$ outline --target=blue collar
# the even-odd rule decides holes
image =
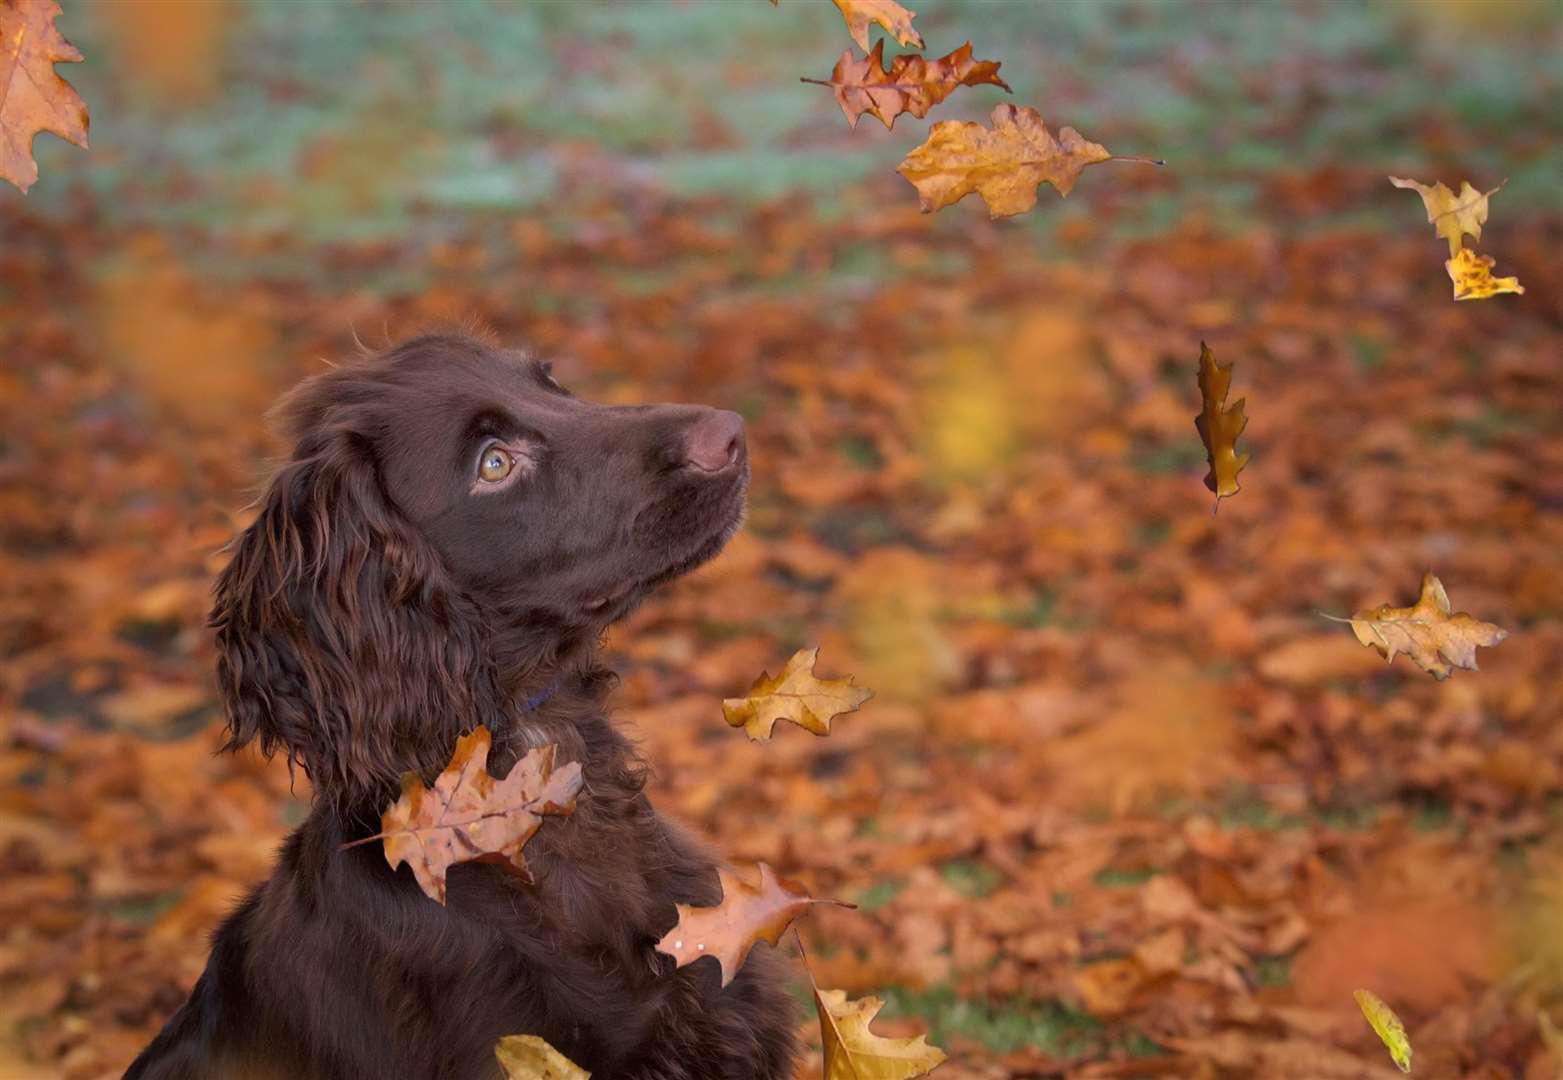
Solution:
[[[553,682],[524,701],[522,705],[523,712],[530,712],[535,710],[552,698],[560,688],[561,679],[556,678]]]

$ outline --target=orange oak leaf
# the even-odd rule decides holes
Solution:
[[[754,944],[762,939],[774,946],[795,917],[812,904],[827,903],[850,908],[856,906],[841,901],[814,899],[798,883],[778,877],[767,863],[758,863],[760,878],[758,885],[751,885],[723,866],[717,869],[724,899],[715,907],[697,907],[677,903],[678,923],[657,943],[656,950],[674,958],[679,968],[704,956],[714,956],[720,965],[724,987],[737,975]]]
[[[1394,608],[1387,604],[1360,611],[1348,619],[1325,615],[1334,621],[1349,622],[1360,643],[1373,647],[1391,663],[1399,653],[1404,653],[1438,680],[1447,679],[1454,668],[1478,670],[1475,648],[1495,646],[1507,637],[1507,632],[1496,625],[1478,620],[1464,612],[1451,614],[1451,605],[1443,585],[1433,573],[1424,574],[1418,601],[1412,607]]]
[[[865,53],[869,48],[869,25],[876,22],[901,45],[919,48],[924,48],[924,41],[918,32],[910,25],[916,14],[892,0],[834,0],[853,39]]]
[[[1232,365],[1220,366],[1207,346],[1202,341],[1198,382],[1202,397],[1202,410],[1195,420],[1198,431],[1205,446],[1210,467],[1204,481],[1207,487],[1217,495],[1217,506],[1220,499],[1234,495],[1240,490],[1237,477],[1251,456],[1247,451],[1239,454],[1235,451],[1235,442],[1249,422],[1244,414],[1245,399],[1241,398],[1229,407],[1225,406],[1232,376]]]
[[[903,112],[921,118],[961,86],[996,85],[1009,92],[1010,86],[997,76],[1001,62],[974,60],[970,41],[943,57],[931,60],[915,54],[899,54],[886,69],[882,58],[884,39],[879,39],[866,57],[855,59],[852,49],[844,50],[828,80],[803,80],[830,87],[852,128],[863,113],[876,117],[889,129]]]
[[[88,118],[86,105],[74,88],[54,71],[54,64],[81,62],[84,56],[62,36],[53,23],[62,10],[54,0],[0,0],[0,175],[25,193],[38,178],[38,169],[30,148],[35,135],[48,131],[82,148],[87,148]]]
[[[724,699],[722,705],[725,718],[731,726],[743,728],[751,740],[762,741],[771,737],[776,719],[787,719],[818,735],[829,735],[831,721],[835,716],[855,710],[872,696],[872,691],[852,685],[852,677],[824,681],[812,674],[819,648],[800,650],[791,657],[778,676],[773,678],[766,672],[756,679],[745,698]]]
[[[503,780],[489,775],[487,761],[492,736],[482,725],[459,740],[447,768],[436,779],[433,788],[425,788],[416,773],[403,776],[401,797],[382,815],[382,832],[344,846],[382,839],[386,858],[393,870],[406,861],[426,895],[444,905],[446,896],[446,873],[451,865],[468,861],[494,862],[524,876],[528,874],[520,851],[541,825],[541,815],[572,813],[583,782],[581,768],[576,761],[554,768],[555,746],[536,748],[517,761]]]
[[[1051,182],[1062,196],[1069,194],[1085,166],[1110,160],[1125,160],[1161,164],[1147,159],[1118,157],[1066,125],[1055,138],[1035,109],[1002,103],[992,111],[992,129],[975,122],[941,121],[933,125],[926,141],[908,154],[897,170],[918,190],[922,212],[929,213],[948,206],[975,192],[983,199],[992,218],[1020,214],[1036,205],[1038,184]]]

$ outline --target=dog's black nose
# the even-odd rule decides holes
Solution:
[[[731,466],[738,460],[744,445],[744,422],[740,415],[730,410],[708,410],[687,429],[685,435],[685,460],[691,466],[705,471],[716,472]]]

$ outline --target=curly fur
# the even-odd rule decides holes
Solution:
[[[769,950],[758,950],[726,989],[708,961],[677,970],[651,946],[676,920],[675,903],[713,904],[719,896],[714,857],[651,808],[643,762],[605,713],[613,676],[595,657],[601,631],[653,587],[713,555],[737,525],[748,466],[698,476],[681,463],[689,432],[714,414],[698,407],[605,408],[565,395],[535,363],[472,338],[435,334],[305,381],[278,409],[294,452],[275,475],[217,583],[212,617],[231,749],[253,742],[303,768],[316,792],[309,819],[287,839],[274,872],[216,932],[208,967],[185,1004],[127,1072],[129,1078],[498,1078],[494,1044],[504,1034],[538,1034],[597,1077],[636,1080],[761,1080],[792,1075],[794,1015]],[[495,736],[490,768],[501,776],[527,747],[549,743],[582,764],[587,786],[572,817],[550,818],[526,849],[531,885],[476,862],[452,868],[445,907],[422,895],[406,867],[392,872],[377,845],[340,847],[373,832],[406,771],[431,779],[447,761],[456,738],[483,723]],[[511,496],[469,495],[456,465],[472,453],[465,433],[496,415],[502,436],[536,449],[539,466]]]

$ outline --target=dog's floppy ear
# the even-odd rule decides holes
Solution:
[[[342,805],[383,798],[396,790],[401,773],[443,766],[456,734],[474,717],[473,699],[484,679],[474,615],[452,609],[462,602],[448,590],[436,556],[385,495],[368,441],[341,425],[305,436],[294,456],[273,478],[252,524],[234,541],[232,559],[218,577],[210,623],[216,632],[218,677],[228,720],[230,750],[255,740],[268,756],[280,749],[307,771],[318,793]]]

